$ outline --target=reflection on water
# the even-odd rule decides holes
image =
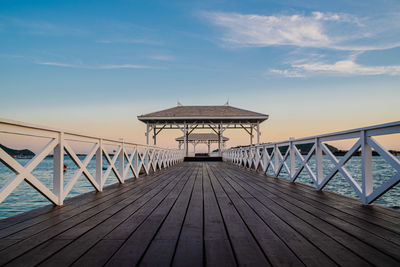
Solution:
[[[49,201],[38,192],[25,182],[22,182],[11,195],[0,204],[0,219],[8,217],[23,212],[49,204]],[[374,189],[382,184],[395,174],[396,172],[385,160],[379,157],[373,157]],[[53,187],[52,183],[53,169],[53,158],[45,158],[35,169],[32,173],[45,185],[52,190]],[[356,194],[341,174],[336,174],[324,189],[348,196],[357,198]],[[400,187],[398,184],[374,203],[392,207],[400,207]],[[353,157],[346,163],[345,168],[361,186],[361,157]],[[68,198],[95,190],[82,174],[67,197]],[[66,157],[64,162],[68,167],[64,175],[64,183],[67,184],[76,172],[77,168],[70,158]],[[0,163],[0,187],[15,175],[7,167]],[[313,185],[312,181],[305,168],[301,173],[297,181],[304,184]],[[332,170],[334,166],[328,158],[324,158],[324,175],[326,175]],[[104,185],[108,185],[119,182],[112,172]],[[92,175],[95,176],[95,158],[89,164],[87,168]],[[309,164],[311,169],[315,174],[315,158],[311,157]],[[30,159],[17,159],[24,166]],[[280,177],[287,178],[287,174],[284,170]],[[296,159],[296,165],[299,166],[300,162]],[[107,166],[104,158],[104,167]],[[118,166],[118,162],[114,166]],[[341,157],[336,157],[340,160]]]

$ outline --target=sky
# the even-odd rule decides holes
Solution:
[[[222,105],[229,100],[230,105],[267,114],[271,117],[261,125],[262,142],[285,140],[291,137],[302,137],[395,121],[400,119],[400,0],[308,1],[287,0],[257,1],[187,1],[71,1],[15,1],[1,0],[0,8],[0,117],[100,136],[115,138],[141,143],[145,143],[144,124],[136,120],[139,115],[175,106],[178,101],[185,105]],[[249,143],[248,136],[242,131],[231,131],[226,133],[230,139],[228,146]],[[158,145],[177,148],[174,138],[179,136],[180,132],[164,132],[159,137]],[[399,148],[399,136],[385,140],[390,148]]]

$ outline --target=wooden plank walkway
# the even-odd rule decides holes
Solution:
[[[358,201],[332,193],[316,191],[310,187],[268,177],[221,162],[186,162],[152,175],[119,185],[110,186],[100,193],[90,193],[68,200],[63,207],[44,207],[0,221],[0,265],[11,266],[131,266],[135,265],[152,266],[272,266],[392,266],[400,266],[400,212],[379,206],[362,207]]]

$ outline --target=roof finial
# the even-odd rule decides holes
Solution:
[[[179,98],[177,101],[177,106],[184,106],[179,102]]]
[[[229,98],[228,98],[226,103],[223,105],[228,106],[229,106]]]

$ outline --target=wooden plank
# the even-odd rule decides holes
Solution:
[[[30,262],[35,262],[35,261],[39,262],[41,261],[48,256],[51,255],[58,250],[56,247],[48,247],[47,251],[46,249],[47,254],[42,254],[36,253],[36,248],[33,249],[28,252],[26,252],[22,255],[21,259],[17,259],[20,261],[25,260],[25,262],[29,263]],[[61,233],[64,231],[59,229],[59,225],[53,226],[55,227],[48,229],[53,231],[49,232],[51,233],[50,238],[54,238],[54,237],[58,235],[54,235],[54,228],[56,228],[56,233]],[[44,231],[37,239],[39,239],[44,236],[44,239],[45,241],[46,239],[45,238],[49,238],[47,235],[48,235],[48,231]],[[28,242],[30,243],[25,246],[27,246],[33,243],[34,246],[36,239],[32,240],[34,241]],[[68,243],[73,242],[70,239]],[[119,205],[123,205],[120,203],[116,204]],[[114,207],[116,206],[111,206]]]
[[[52,220],[46,220],[40,224],[36,224],[31,227],[24,230],[16,233],[7,237],[9,239],[1,239],[0,246],[5,243],[8,243],[8,245],[14,244],[21,240],[25,239],[38,233],[44,230],[47,230],[57,224],[60,223],[66,225],[71,220],[77,220],[82,219],[83,221],[87,218],[111,206],[115,203],[117,203],[131,194],[135,192],[139,192],[144,190],[148,190],[152,187],[151,183],[158,181],[156,180],[148,180],[151,181],[149,185],[140,185],[134,188],[130,191],[119,194],[114,195],[114,198],[109,198],[108,194],[103,200],[105,201],[99,201],[96,206],[92,206],[93,202],[92,202],[87,205],[83,205],[81,209],[74,209],[58,216],[54,216]],[[13,240],[13,242],[4,242],[8,240]]]
[[[376,204],[367,205],[363,206],[360,200],[351,197],[345,196],[328,190],[324,190],[309,196],[325,205],[332,205],[341,209],[342,210],[360,218],[368,218],[371,220],[377,219],[375,221],[379,223],[390,225],[390,224],[398,226],[400,223],[400,218],[391,215],[398,213],[399,215],[400,212],[396,210],[385,207]],[[297,187],[296,186],[296,191],[301,192],[312,192],[316,190],[313,187],[299,183],[295,183]],[[386,211],[391,210],[390,216],[388,213],[381,211]],[[275,179],[277,182],[283,179]],[[286,182],[286,187],[288,184]]]
[[[97,243],[94,247],[85,253],[85,254],[72,264],[72,266],[80,267],[85,266],[103,266],[104,264],[123,244],[124,240],[107,240],[103,239]]]
[[[77,239],[76,239],[67,246],[53,255],[41,264],[47,266],[67,266],[71,264],[89,249],[119,225],[124,222],[139,210],[144,208],[151,201],[160,197],[162,199],[176,186],[179,181],[176,177],[180,177],[178,173],[177,176],[172,176],[172,180],[167,179],[166,183],[161,186],[151,190],[149,193],[133,202],[126,203],[122,203],[122,209],[117,206],[116,208],[109,208],[106,214],[106,218],[101,222],[96,225],[95,223],[92,228]],[[79,226],[74,228],[79,230]],[[118,209],[111,212],[112,209]]]
[[[53,252],[61,249],[71,241],[69,240],[61,240],[51,239],[44,242],[42,243],[36,247],[35,248],[35,253],[30,253],[29,257],[24,255],[22,257],[18,257],[13,260],[5,265],[3,266],[17,266],[15,267],[22,266],[34,266],[41,262],[41,261],[47,257],[51,256]]]
[[[356,226],[348,223],[346,221],[329,214],[321,210],[317,209],[306,203],[299,201],[288,195],[282,194],[265,185],[264,183],[253,180],[248,183],[256,183],[259,187],[261,186],[271,193],[270,198],[273,199],[273,198],[283,206],[287,208],[291,208],[296,211],[296,214],[302,214],[304,219],[312,220],[319,225],[319,229],[324,229],[332,231],[331,236],[360,255],[372,262],[377,258],[381,257],[382,262],[384,262],[383,256],[376,252],[376,248],[383,252],[390,255],[399,261],[400,256],[398,253],[400,247],[393,244],[393,243],[379,237],[378,236]],[[322,222],[326,222],[336,227],[324,226]],[[372,252],[375,252],[374,257],[370,256]],[[356,236],[359,240],[355,240],[352,236]],[[315,217],[319,218],[321,221],[313,219]],[[367,246],[359,241],[360,240],[365,242]]]
[[[285,184],[284,187],[295,191],[295,194],[300,194],[306,196],[311,199],[318,202],[323,205],[331,207],[368,222],[387,229],[395,233],[400,233],[400,221],[390,216],[377,212],[376,205],[361,206],[361,203],[353,203],[354,199],[331,192],[325,191],[321,192],[317,192],[313,194],[309,194],[308,191],[304,191],[302,185],[296,184],[296,187],[289,188],[287,184]],[[353,201],[348,201],[351,199]],[[303,193],[308,192],[305,194]]]
[[[149,179],[160,176],[165,169],[160,172],[155,173],[155,175],[144,176],[138,179],[132,178],[125,180],[125,184],[121,184],[117,183],[104,187],[102,192],[91,191],[71,198],[66,199],[63,206],[59,206],[49,205],[42,207],[26,212],[7,218],[0,220],[0,230],[26,221],[27,220],[35,220],[32,222],[30,222],[31,225],[41,217],[41,215],[45,215],[46,218],[54,212],[58,215],[59,210],[69,210],[72,208],[78,207],[82,205],[106,196],[113,193],[118,192],[121,188],[125,187],[129,187],[133,185],[133,183],[137,183],[145,179]],[[171,168],[175,168],[178,166],[174,166]]]
[[[333,192],[327,190],[323,190],[323,191],[317,194],[310,195],[322,203],[334,203],[334,205],[348,211],[351,214],[358,214],[366,216],[370,218],[376,218],[399,225],[400,223],[400,212],[397,210],[382,206],[373,204],[364,206],[362,205],[360,200]],[[300,190],[304,192],[315,192],[315,188],[308,185],[303,184],[299,183],[294,183],[297,185],[296,190]],[[276,181],[287,180],[281,179],[273,179]],[[265,179],[265,175],[258,174],[259,177],[264,176]],[[230,166],[234,168],[236,166]]]
[[[225,179],[226,173],[220,171],[214,165],[210,170],[214,175],[240,215],[264,252],[271,264],[277,266],[302,266],[304,265],[299,259],[279,237],[279,235],[273,232],[268,226],[248,204],[242,198],[231,186]]]
[[[193,191],[185,218],[178,241],[175,253],[172,262],[172,266],[202,266],[203,264],[203,201],[202,185],[203,183],[202,179],[196,179]],[[192,165],[193,164],[185,163],[187,165]]]
[[[145,192],[152,190],[160,184],[166,188],[173,186],[169,182],[175,180],[180,174],[174,172],[171,176],[167,176],[157,182],[157,184],[151,184],[147,187],[145,187],[146,191],[143,189],[137,191],[130,194],[126,200],[123,200],[126,206],[123,210],[119,210],[118,212],[114,213],[115,207],[111,207],[83,222],[64,232],[56,237],[60,239],[74,239],[80,236],[87,231],[91,229],[99,224],[104,220],[105,216],[109,217],[122,214],[129,214],[131,207],[137,207],[142,204],[143,205],[150,203],[149,201],[155,201],[156,199],[153,200],[154,196],[156,196],[159,191],[155,191],[151,194],[140,197],[144,195]],[[134,197],[136,201],[131,201],[132,197]],[[164,183],[164,180],[168,182]],[[133,214],[133,212],[130,213]]]
[[[326,265],[331,266],[336,264],[332,260],[338,261],[340,265],[361,264],[369,265],[367,263],[349,251],[344,247],[319,231],[318,229],[307,223],[288,211],[277,205],[262,194],[230,173],[227,180],[235,189],[263,219],[275,232],[279,233],[279,235],[299,258],[308,266],[317,266]]]
[[[236,266],[237,262],[235,258],[223,219],[218,206],[217,201],[208,176],[206,168],[207,164],[204,162],[202,169],[203,184],[204,204],[204,235],[205,265],[210,266]]]
[[[144,206],[137,211],[119,225],[103,238],[107,239],[124,240],[127,240],[132,233],[151,213],[168,194],[171,191],[163,191],[163,192],[149,200],[149,202]],[[177,183],[183,179],[187,179],[191,175],[194,170],[193,168],[188,168],[182,173],[177,175],[174,182]],[[174,188],[170,188],[171,190]]]
[[[269,183],[268,188],[273,188],[284,194],[291,200],[295,201],[295,203],[306,203],[315,208],[321,211],[333,216],[341,221],[347,222],[355,226],[363,229],[374,235],[376,235],[388,241],[395,243],[396,245],[400,245],[400,235],[392,228],[389,229],[370,222],[367,217],[361,219],[348,213],[346,213],[335,207],[328,205],[322,205],[322,203],[306,196],[300,191],[296,190],[296,186],[290,190],[286,186],[282,186],[278,184],[274,183]],[[370,221],[377,221],[377,219],[375,218]],[[310,212],[313,213],[313,211]]]
[[[245,224],[225,193],[213,174],[208,171],[208,173],[211,183],[211,185],[215,193],[217,201],[227,229],[232,245],[234,251],[239,265],[248,266],[271,266],[261,249]]]
[[[150,265],[157,266],[166,266],[171,264],[179,237],[189,204],[190,199],[193,193],[195,181],[202,179],[201,174],[197,169],[195,180],[189,181],[186,186],[190,186],[190,190],[184,190],[179,197],[170,212],[152,241],[151,242],[140,263],[142,265],[146,266]]]
[[[283,180],[256,176],[261,181],[267,180],[269,184],[268,188],[273,187],[283,193],[285,193],[292,199],[296,199],[309,204],[316,208],[335,216],[340,219],[372,233],[373,234],[399,245],[400,243],[400,225],[372,216],[367,215],[363,213],[357,216],[357,212],[347,209],[340,204],[336,204],[331,201],[332,197],[326,199],[326,201],[321,201],[321,199],[315,200],[320,197],[321,194],[314,191],[310,192],[308,190],[306,195],[303,191],[298,189],[298,184],[289,183]],[[333,197],[337,198],[337,203],[343,203],[348,199],[334,193]],[[251,173],[249,174],[252,180],[256,177]]]
[[[344,212],[369,222],[396,232],[399,233],[400,227],[400,220],[384,213],[381,213],[378,205],[371,205],[363,206],[359,200],[328,191],[316,191],[314,187],[298,183],[290,183],[284,179],[278,179],[255,172],[251,170],[252,177],[263,180],[268,178],[271,183],[276,183],[278,186],[287,188],[296,194],[300,194],[306,197],[319,202],[324,205],[330,206]],[[236,169],[238,167],[227,164],[227,168],[232,168]],[[400,214],[400,212],[394,210],[393,212]]]
[[[13,234],[37,224],[52,219],[51,224],[54,224],[54,220],[55,216],[60,217],[67,218],[67,215],[70,211],[73,214],[78,214],[86,210],[90,209],[94,206],[111,198],[117,196],[141,186],[145,182],[147,186],[149,181],[154,182],[161,176],[156,175],[154,176],[150,176],[143,179],[134,180],[130,183],[126,183],[121,185],[111,185],[110,190],[106,187],[103,192],[90,192],[73,198],[66,201],[65,205],[61,207],[54,207],[54,209],[50,209],[47,213],[38,215],[38,216],[31,218],[25,220],[8,227],[0,231],[0,238],[7,237],[13,239],[17,239],[19,237],[9,236]],[[36,234],[39,230],[36,227],[32,232]],[[38,209],[42,211],[42,208]]]
[[[375,265],[391,265],[396,264],[397,261],[365,243],[341,230],[327,223],[323,220],[309,213],[286,201],[286,200],[282,194],[278,194],[274,195],[271,191],[268,190],[263,182],[255,179],[246,179],[240,176],[240,174],[234,174],[236,178],[241,180],[249,185],[247,189],[252,191],[252,193],[259,192],[267,198],[259,197],[268,203],[270,207],[272,202],[291,212],[304,221],[312,225],[318,225],[318,230],[324,233],[351,250],[362,258]],[[324,250],[327,254],[333,249],[328,248]],[[293,227],[296,227],[292,220],[288,220]],[[323,247],[319,246],[322,250]]]
[[[334,255],[340,255],[340,260],[344,265],[352,263],[360,263],[355,256],[352,260],[352,254],[346,257],[346,249],[342,246],[325,235],[321,234],[314,228],[287,211],[275,205],[262,195],[256,191],[248,191],[249,187],[231,174],[227,173],[226,180],[263,220],[287,245],[306,266],[334,266],[335,264],[330,257],[320,250],[320,245],[325,245],[330,247],[329,252]],[[310,233],[311,239],[308,237],[306,238],[304,233]],[[295,228],[291,225],[292,221]],[[228,170],[223,171],[228,172]]]
[[[28,251],[46,241],[53,238],[76,225],[90,218],[99,212],[92,214],[89,211],[76,216],[73,219],[64,221],[51,227],[16,244],[0,252],[0,264],[7,262],[21,255],[28,260],[26,261],[29,262],[29,255],[36,255],[34,249],[28,253]],[[116,198],[117,202],[110,206],[115,212],[122,209],[132,202],[139,198],[143,196],[148,198],[163,189],[163,186],[165,186],[170,182],[173,176],[169,179],[165,179],[165,182],[160,183],[158,187],[153,188],[149,188],[137,194],[133,194],[130,198],[126,198],[121,201],[120,199]],[[49,250],[53,249],[50,246]],[[110,217],[113,214],[109,214]]]
[[[18,239],[6,239],[2,238],[4,239],[0,239],[0,250],[2,250],[22,240]]]
[[[189,177],[184,177],[187,179],[181,179],[176,186],[161,203],[148,217],[129,237],[126,241],[107,263],[108,266],[128,266],[137,265],[141,259],[142,256],[159,228],[175,203],[181,194],[190,195],[196,175],[197,170],[195,168]],[[170,262],[162,264],[167,266]]]

